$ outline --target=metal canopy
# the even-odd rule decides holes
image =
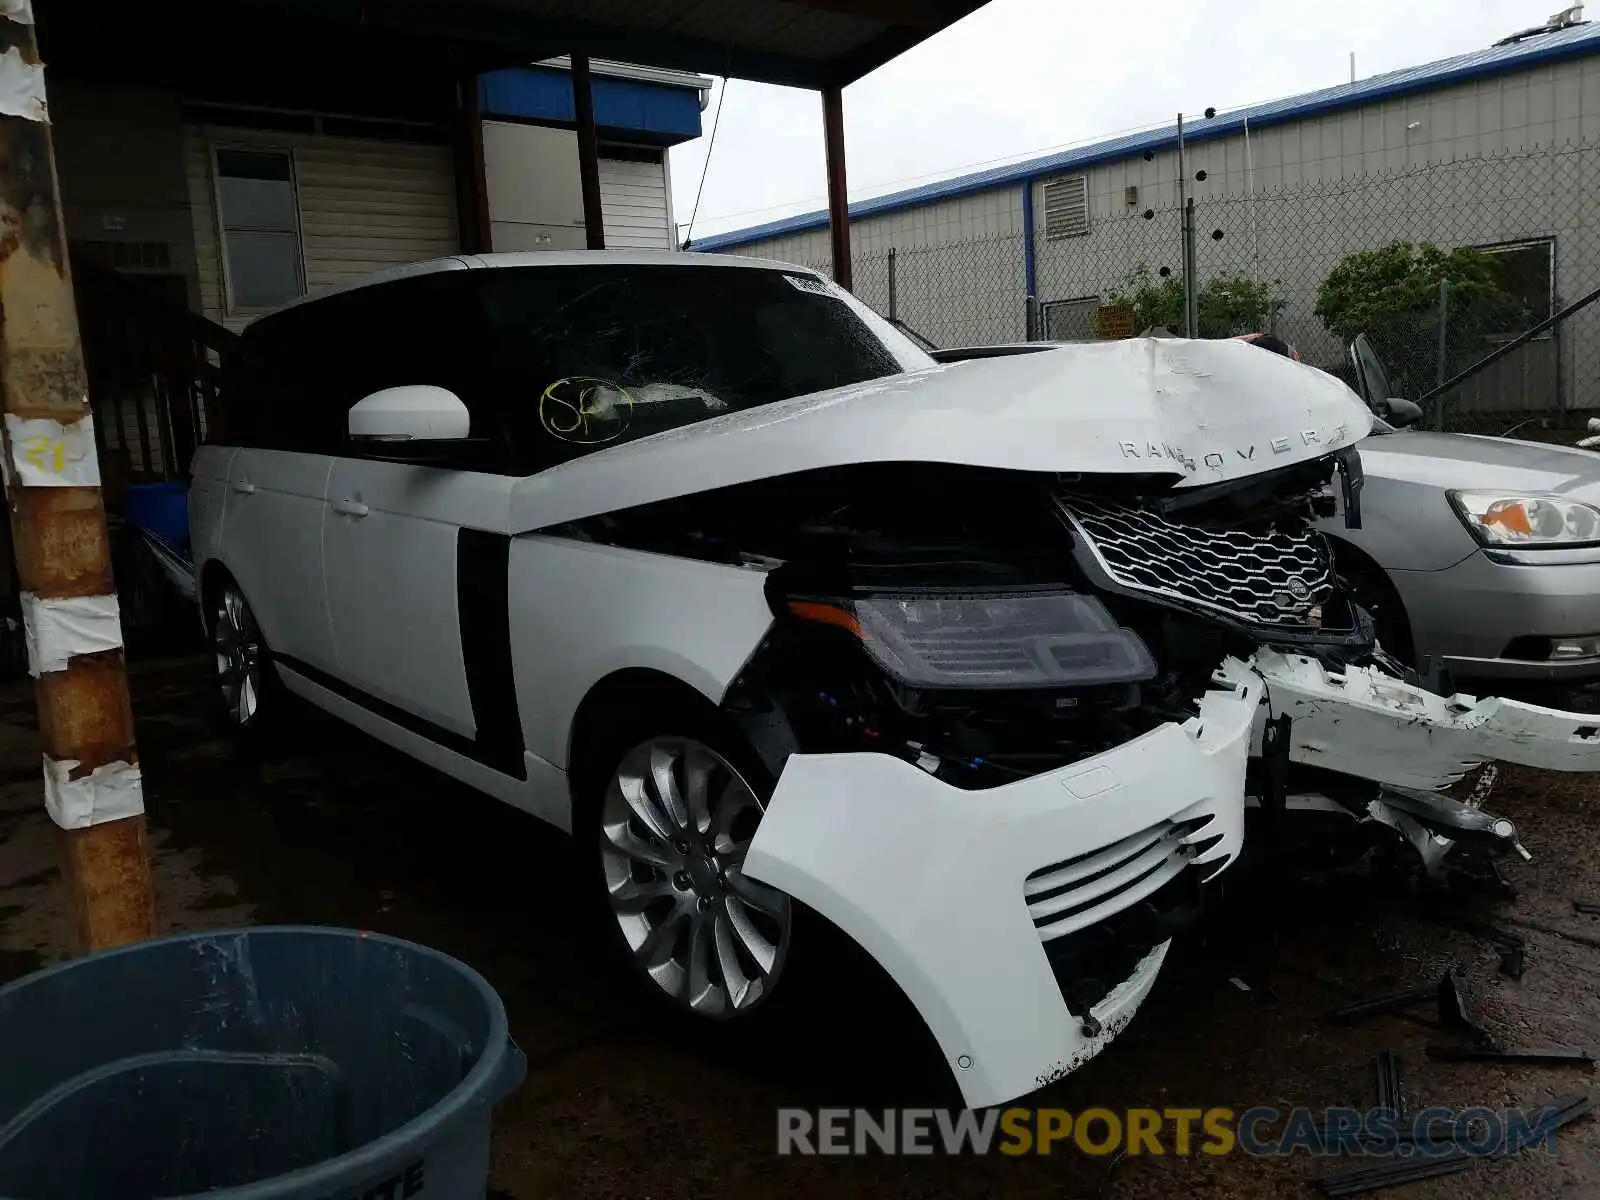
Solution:
[[[204,36],[231,30],[256,36],[249,48],[258,57],[277,58],[281,72],[296,76],[297,50],[314,31],[360,31],[359,35],[407,41],[443,60],[480,69],[570,53],[816,89],[848,84],[980,7],[986,0],[449,0],[205,0],[161,0],[137,6],[103,0],[37,0],[45,61],[91,48],[80,43],[90,38],[128,64],[146,49],[157,60],[181,47],[188,61],[237,49]]]

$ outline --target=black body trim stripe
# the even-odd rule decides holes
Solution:
[[[518,780],[526,780],[525,747],[517,701],[510,648],[509,579],[509,536],[460,528],[457,541],[456,568],[458,618],[465,674],[477,737],[469,739],[355,687],[326,672],[285,654],[274,654],[284,667],[350,702],[441,747]]]
[[[509,536],[464,528],[458,530],[457,551],[458,618],[464,667],[479,748],[485,757],[479,761],[519,778],[525,778],[524,740],[518,707],[510,644],[509,579]]]

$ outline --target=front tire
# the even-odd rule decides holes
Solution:
[[[745,877],[742,865],[772,789],[770,780],[732,738],[662,732],[620,741],[594,809],[593,826],[583,838],[597,849],[602,894],[615,940],[635,979],[654,1000],[681,1018],[747,1024],[753,1014],[766,1012],[782,978],[792,939],[795,906],[785,894]]]

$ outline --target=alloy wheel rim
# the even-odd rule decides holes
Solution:
[[[215,624],[216,667],[225,705],[231,719],[237,726],[244,727],[257,715],[260,702],[262,645],[260,635],[247,603],[237,589],[229,587],[224,592],[219,604]]]
[[[744,876],[743,864],[764,807],[747,781],[719,753],[692,739],[665,737],[644,742],[627,753],[612,776],[602,803],[600,847],[609,903],[637,967],[668,999],[698,1015],[720,1019],[747,1012],[770,994],[786,958],[792,910],[788,896]]]

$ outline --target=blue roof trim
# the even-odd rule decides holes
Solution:
[[[1558,60],[1600,54],[1600,23],[1590,23],[1505,46],[1498,46],[1321,90],[1240,109],[1215,118],[1185,125],[1186,145],[1240,133],[1245,124],[1259,128],[1530,67]],[[848,209],[853,220],[1016,183],[1070,169],[1081,169],[1177,145],[1176,125],[1121,136],[1047,156],[957,177],[857,202]],[[690,246],[696,250],[718,250],[828,226],[826,210],[696,239]]]
[[[592,85],[596,125],[605,130],[638,135],[654,144],[669,145],[699,137],[702,129],[698,90],[661,84],[593,76]],[[573,124],[576,120],[570,72],[540,67],[499,69],[480,76],[479,85],[482,111],[485,117],[508,117]]]

